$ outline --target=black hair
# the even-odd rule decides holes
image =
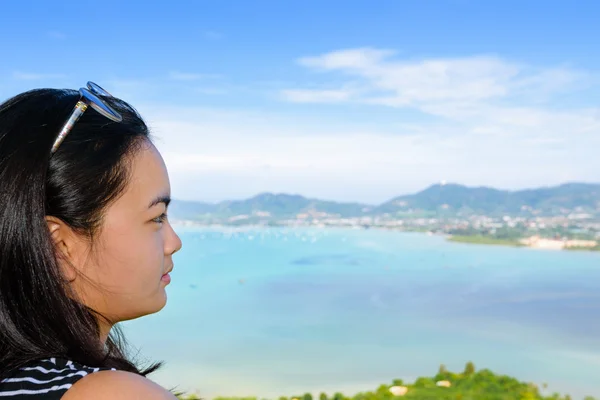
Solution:
[[[153,363],[143,370],[130,360],[122,332],[115,326],[105,343],[101,343],[98,319],[101,315],[77,300],[61,272],[57,253],[45,218],[51,216],[60,219],[78,233],[92,240],[100,227],[105,209],[123,193],[130,177],[130,157],[150,138],[148,128],[136,110],[117,98],[102,98],[123,116],[122,122],[113,122],[89,107],[55,153],[51,155],[51,148],[60,130],[79,99],[79,93],[73,90],[37,89],[17,95],[0,105],[0,380],[9,376],[17,369],[35,360],[53,357],[63,357],[91,367],[110,367],[146,376],[160,367],[162,363]]]

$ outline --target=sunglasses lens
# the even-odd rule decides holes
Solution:
[[[82,95],[86,102],[90,106],[99,113],[108,118],[116,122],[122,122],[122,116],[107,104],[94,94],[90,91],[85,88],[80,88],[80,94]]]
[[[92,82],[88,82],[87,85],[88,89],[93,93],[97,95],[99,95],[107,97],[112,97],[112,95],[108,92],[98,85]]]

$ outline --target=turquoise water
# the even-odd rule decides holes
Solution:
[[[161,312],[122,325],[131,343],[147,358],[165,360],[166,366],[152,378],[165,386],[195,391],[208,398],[217,394],[270,396],[340,390],[351,394],[397,378],[408,380],[421,375],[434,375],[442,362],[450,369],[461,370],[469,359],[479,368],[487,368],[540,384],[547,381],[550,389],[581,396],[585,394],[600,396],[600,253],[566,252],[448,243],[442,237],[374,230],[328,229],[251,229],[238,231],[177,227],[185,247],[176,256],[172,283],[167,287],[169,302]]]

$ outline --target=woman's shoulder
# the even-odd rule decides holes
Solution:
[[[75,385],[71,389],[67,391],[62,400],[80,400],[84,399],[97,400],[123,400],[128,399],[167,400],[177,399],[174,395],[149,379],[133,373],[122,371],[114,371],[102,371],[88,376],[82,379]]]
[[[139,398],[160,399],[171,399],[175,397],[159,397],[151,392],[153,388],[155,392],[162,391],[169,395],[167,391],[147,379],[135,374],[108,368],[90,367],[70,360],[58,358],[50,358],[32,362],[22,367],[9,378],[3,380],[0,386],[0,398],[7,397],[15,399],[63,400],[90,399],[104,399],[135,398],[140,392],[144,396]],[[121,394],[117,391],[126,391]]]

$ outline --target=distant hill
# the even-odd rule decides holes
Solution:
[[[415,194],[399,196],[377,206],[351,202],[346,203],[306,198],[301,195],[262,193],[245,200],[225,201],[214,204],[201,202],[174,200],[170,209],[170,215],[177,219],[188,219],[219,218],[243,215],[261,215],[273,218],[285,218],[308,212],[322,212],[347,217],[389,214],[410,214],[417,215],[421,213],[453,215],[483,214],[488,215],[510,214],[511,215],[536,212],[544,215],[561,213],[565,210],[595,213],[600,213],[600,184],[569,183],[558,186],[514,191],[499,190],[487,187],[471,187],[455,184],[437,184]]]
[[[203,215],[214,213],[216,209],[216,205],[210,203],[195,201],[188,201],[173,199],[169,207],[169,216],[178,219],[188,219],[190,220],[195,219]]]
[[[374,213],[394,213],[409,210],[440,211],[444,212],[470,214],[474,213],[491,215],[504,213],[517,214],[534,210],[544,214],[555,214],[560,213],[561,209],[574,210],[580,207],[582,211],[597,212],[600,207],[600,184],[568,183],[561,186],[513,191],[508,191],[485,187],[477,187],[473,188],[455,184],[440,184],[434,185],[416,194],[397,197],[375,208]]]
[[[242,215],[252,215],[259,212],[269,213],[271,217],[278,218],[292,217],[299,213],[312,212],[324,212],[330,214],[337,214],[343,217],[350,217],[363,214],[372,210],[373,206],[357,203],[346,203],[313,199],[308,198],[298,195],[265,193],[261,193],[249,199],[232,201],[225,201],[213,204],[199,202],[174,200],[169,211],[174,218],[185,219],[196,219],[210,216],[227,217]]]
[[[438,372],[435,376],[424,376],[414,379],[413,383],[405,382],[401,379],[395,379],[391,382],[385,383],[370,391],[364,391],[351,395],[336,392],[329,396],[325,393],[320,393],[317,398],[327,400],[381,400],[404,399],[410,400],[453,399],[472,400],[476,399],[497,400],[503,399],[508,400],[518,399],[527,400],[570,400],[571,396],[556,393],[543,395],[538,385],[530,382],[524,382],[510,376],[495,373],[488,369],[476,370],[473,362],[468,362],[462,372],[451,372],[444,365],[440,365]],[[282,396],[278,400],[287,400],[300,399],[304,400],[313,399],[313,394],[308,392],[303,395],[298,392],[288,397]],[[250,400],[256,399],[260,397],[219,397],[214,397],[214,400]],[[177,397],[181,400],[201,400],[195,395]],[[594,397],[588,396],[583,400],[595,400]]]
[[[336,214],[343,216],[351,216],[360,215],[365,208],[373,208],[363,204],[355,203],[345,203],[305,198],[299,195],[263,193],[246,200],[221,202],[217,206],[216,213],[223,215],[228,215],[251,214],[258,211],[269,212],[271,215],[280,217],[293,216],[299,213],[306,212],[311,210]]]

